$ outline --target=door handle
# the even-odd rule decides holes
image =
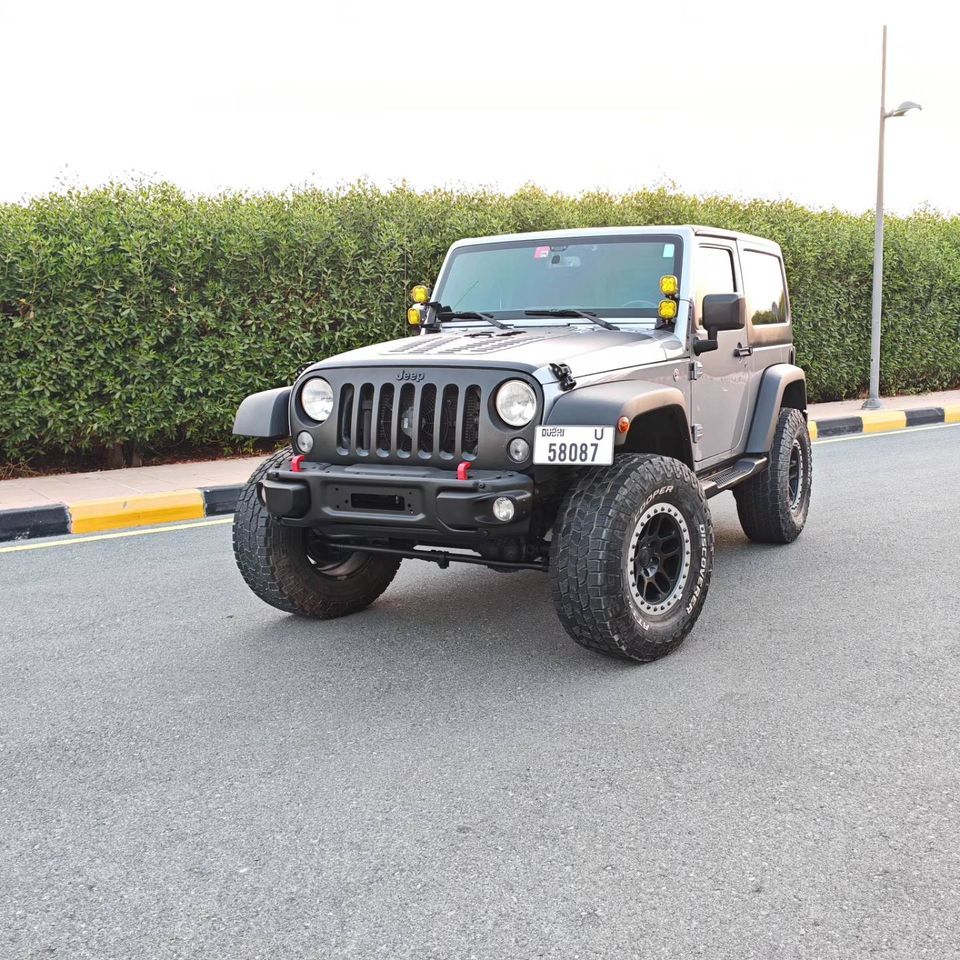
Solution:
[[[734,355],[737,357],[744,357],[751,356],[754,352],[752,346],[743,347],[740,343],[734,351]]]

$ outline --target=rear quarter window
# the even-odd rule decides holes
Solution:
[[[749,315],[753,325],[785,323],[788,319],[786,288],[781,259],[775,255],[746,249],[741,255],[741,266]]]

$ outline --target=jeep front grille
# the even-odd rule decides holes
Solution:
[[[342,456],[409,457],[425,461],[471,459],[477,456],[481,414],[481,387],[472,384],[463,389],[457,384],[442,385],[405,383],[400,386],[390,383],[380,385],[369,383],[345,384],[340,387],[337,420],[337,452]]]

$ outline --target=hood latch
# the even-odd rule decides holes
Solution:
[[[576,381],[572,376],[571,368],[566,363],[550,363],[549,368],[559,382],[559,386],[562,391],[567,391],[576,386]]]

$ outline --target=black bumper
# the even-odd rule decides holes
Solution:
[[[467,480],[459,480],[453,471],[430,467],[361,464],[348,466],[304,463],[298,473],[288,469],[271,471],[261,483],[260,495],[269,512],[284,524],[314,528],[345,536],[403,538],[436,542],[457,542],[521,536],[527,533],[533,500],[533,479],[525,474],[508,471],[471,470]],[[510,522],[499,521],[493,514],[493,503],[499,497],[511,498],[516,513]]]

